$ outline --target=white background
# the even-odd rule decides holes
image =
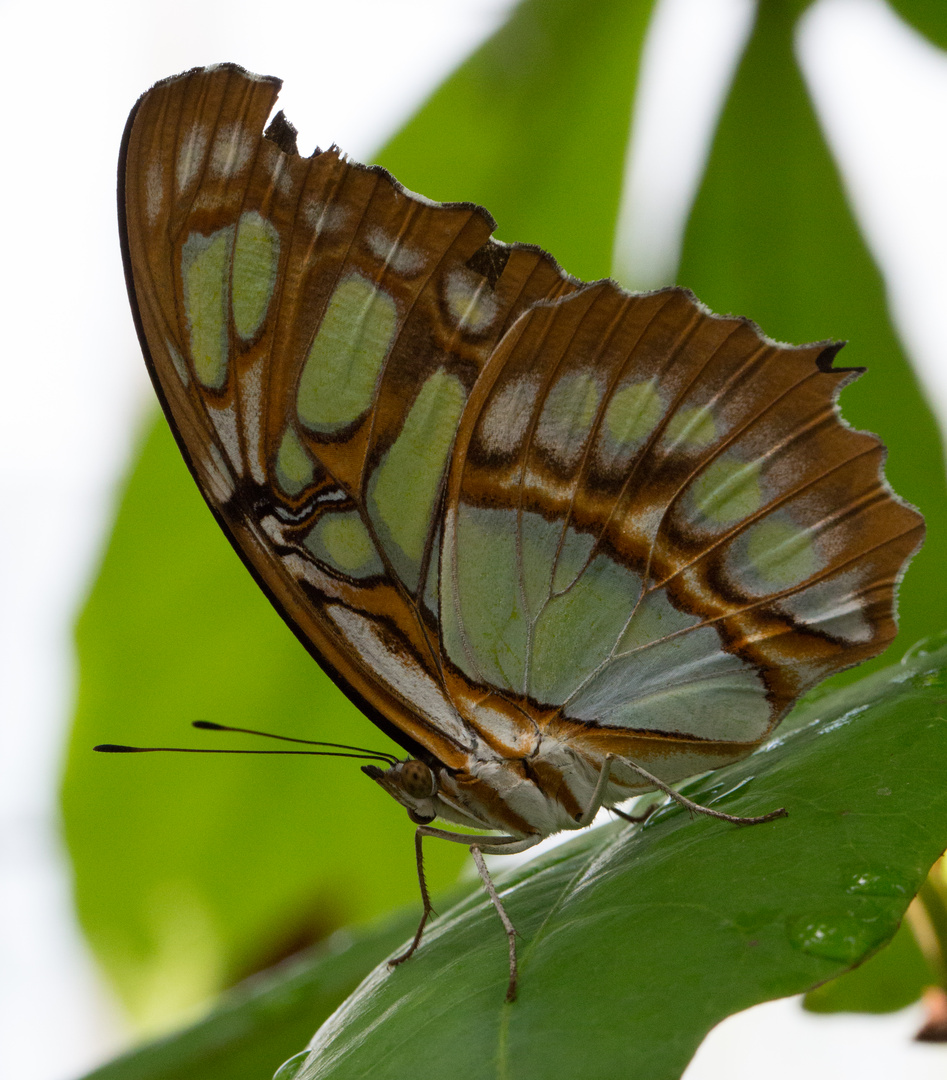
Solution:
[[[300,130],[303,149],[335,142],[365,160],[459,61],[500,23],[512,0],[285,0],[268,4],[231,0],[52,0],[0,3],[0,41],[5,47],[0,79],[6,112],[0,192],[0,316],[4,322],[0,416],[0,833],[0,1075],[18,1080],[67,1080],[109,1057],[130,1038],[77,933],[70,907],[68,872],[61,858],[55,812],[60,749],[73,689],[71,623],[108,532],[114,497],[150,397],[125,298],[115,222],[115,162],[124,120],[135,98],[156,79],[192,66],[228,59],[286,80],[280,103]],[[941,418],[947,417],[947,355],[942,316],[947,277],[947,59],[898,22],[880,0],[820,0],[805,18],[798,42],[805,71],[892,297],[897,323]],[[748,24],[749,0],[662,0],[646,58],[646,90],[638,117],[618,262],[634,262],[638,279],[661,280],[672,262],[705,151],[710,111]],[[920,1015],[916,1008],[887,1018],[815,1018],[785,1000],[734,1017],[712,1033],[687,1072],[687,1080],[809,1077],[940,1077],[947,1067],[947,1049],[911,1043]]]

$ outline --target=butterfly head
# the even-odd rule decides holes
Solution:
[[[427,764],[417,759],[409,759],[397,763],[386,769],[371,765],[363,766],[362,771],[381,785],[390,795],[407,808],[410,819],[417,824],[428,824],[439,815],[437,794],[438,782],[434,772]]]

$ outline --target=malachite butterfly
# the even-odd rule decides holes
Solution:
[[[336,147],[299,157],[293,128],[279,112],[264,132],[281,84],[226,64],[161,81],[139,100],[129,120],[121,153],[120,214],[128,286],[142,347],[171,428],[206,500],[243,561],[305,647],[363,712],[410,756],[364,770],[407,808],[422,835],[468,843],[510,937],[510,998],[516,990],[513,933],[480,853],[523,851],[554,831],[585,827],[599,809],[742,758],[767,738],[797,698],[821,679],[883,651],[895,634],[895,591],[906,563],[923,539],[923,518],[891,492],[882,475],[884,446],[841,420],[835,397],[863,369],[834,367],[837,342],[791,347],[769,340],[748,319],[715,317],[682,288],[630,295],[610,281],[578,282],[538,247],[495,242],[491,215],[471,203],[437,204],[406,190],[384,170],[348,161]],[[436,819],[499,833],[481,840],[429,826]]]

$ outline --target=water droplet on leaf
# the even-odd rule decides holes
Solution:
[[[883,897],[908,898],[913,895],[916,885],[915,881],[908,881],[902,873],[883,866],[863,868],[848,876],[846,883],[846,892],[861,895]],[[879,793],[891,794],[887,789],[879,789]]]
[[[851,912],[843,913],[823,918],[802,918],[789,925],[790,943],[808,954],[830,960],[853,963],[887,939],[895,929],[894,919],[883,919],[866,911],[865,916],[860,917]]]

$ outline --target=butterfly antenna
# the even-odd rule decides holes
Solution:
[[[398,759],[392,755],[352,746],[294,738],[256,730],[227,726],[207,721],[194,721],[191,726],[204,730],[243,733],[308,745],[332,748],[330,750],[314,751],[292,750],[245,750],[169,747],[138,747],[116,744],[98,744],[93,749],[98,752],[115,753],[164,752],[238,754],[264,754],[343,757],[367,760],[380,760],[389,765],[397,765]]]
[[[204,730],[243,733],[285,741],[314,746],[327,747],[333,749],[351,751],[377,759],[388,761],[392,764],[397,764],[399,759],[393,755],[374,751],[365,748],[343,744],[309,740],[279,735],[252,729],[222,725],[214,722],[199,720],[191,722],[193,727]]]

